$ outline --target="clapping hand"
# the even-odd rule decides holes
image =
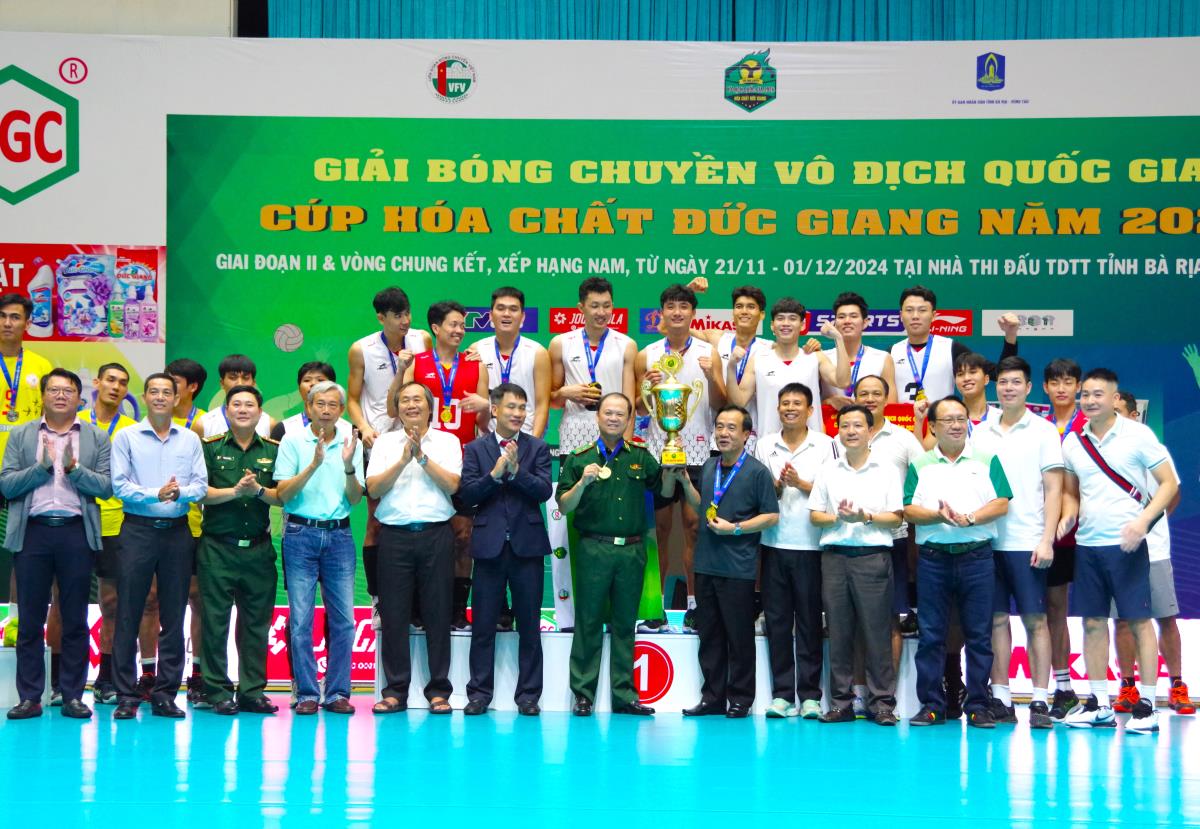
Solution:
[[[848,499],[844,499],[839,502],[837,511],[839,519],[847,523],[863,523],[866,518],[866,512]]]
[[[326,446],[326,437],[325,428],[322,426],[319,431],[317,444],[314,451],[313,466],[318,467],[324,462]]]
[[[260,485],[255,474],[252,470],[246,469],[242,477],[234,487],[234,492],[237,497],[252,497],[257,494]]]
[[[175,476],[172,476],[166,484],[159,490],[158,499],[160,502],[177,501],[180,496],[180,489]]]
[[[344,468],[349,468],[353,461],[358,441],[358,431],[352,428],[350,433],[344,441],[341,453]]]
[[[68,439],[62,451],[61,460],[62,467],[64,474],[69,473],[75,468],[76,462],[74,457],[72,444],[70,439]]]
[[[48,435],[42,435],[42,456],[39,463],[42,468],[47,471],[51,471],[54,466],[54,458],[51,443]]]
[[[939,501],[939,507],[938,512],[944,522],[953,526],[964,527],[970,524],[965,515],[957,512],[946,501]]]

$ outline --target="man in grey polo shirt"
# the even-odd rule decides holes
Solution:
[[[943,686],[946,643],[951,601],[956,602],[967,651],[967,699],[964,707],[969,725],[986,728],[996,726],[988,705],[988,681],[992,665],[991,629],[995,572],[991,544],[995,534],[994,522],[1006,514],[1012,493],[999,459],[982,453],[967,442],[969,420],[966,407],[958,398],[947,397],[930,406],[930,419],[937,444],[910,465],[904,493],[905,519],[916,527],[919,556],[917,579],[921,621],[916,659],[918,696],[923,708],[909,721],[916,726],[940,725],[945,722],[946,702]]]

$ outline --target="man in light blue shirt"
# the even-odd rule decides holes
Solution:
[[[352,714],[354,710],[349,700],[351,652],[354,635],[354,579],[356,552],[348,521],[351,508],[361,500],[364,490],[363,451],[356,432],[339,434],[339,422],[347,401],[344,389],[333,381],[322,381],[310,388],[307,403],[311,421],[307,429],[284,434],[275,463],[277,494],[287,512],[282,549],[289,604],[289,644],[295,687],[296,714],[315,714],[321,702],[312,637],[316,585],[320,582],[328,629],[328,656],[324,689],[324,708],[335,713]]]
[[[185,714],[173,702],[180,686],[185,657],[183,622],[193,568],[195,542],[186,523],[189,505],[207,496],[208,480],[199,436],[171,421],[178,390],[173,376],[156,372],[145,379],[144,400],[148,410],[146,420],[117,432],[112,445],[113,494],[122,500],[125,518],[121,529],[118,565],[118,605],[114,644],[115,679],[120,701],[113,719],[134,719],[141,699],[134,672],[139,627],[152,580],[156,578],[161,630],[158,650],[159,668],[151,696],[153,715],[180,719]]]

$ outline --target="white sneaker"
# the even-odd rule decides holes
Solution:
[[[379,631],[382,629],[382,625],[378,605],[378,596],[371,596],[371,626],[374,631]]]
[[[1135,707],[1133,716],[1126,723],[1125,730],[1136,733],[1155,733],[1159,731],[1159,716],[1157,710],[1151,708],[1148,713],[1143,710],[1139,710],[1140,706]]]
[[[765,618],[765,614],[759,614],[755,621],[755,636],[766,636]]]
[[[786,718],[790,716],[796,716],[788,712],[796,707],[782,698],[774,698],[766,710],[765,715],[769,718]]]
[[[1091,697],[1086,704],[1078,707],[1068,715],[1063,721],[1066,726],[1078,728],[1114,728],[1117,722],[1113,709],[1109,705],[1099,706],[1095,697]]]

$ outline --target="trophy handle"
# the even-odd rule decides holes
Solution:
[[[687,414],[687,420],[691,420],[699,404],[704,391],[704,382],[697,379],[692,382],[691,386],[693,393],[689,402]]]
[[[646,408],[648,414],[653,418],[656,410],[650,393],[652,386],[648,381],[643,381],[641,388],[641,399]]]

